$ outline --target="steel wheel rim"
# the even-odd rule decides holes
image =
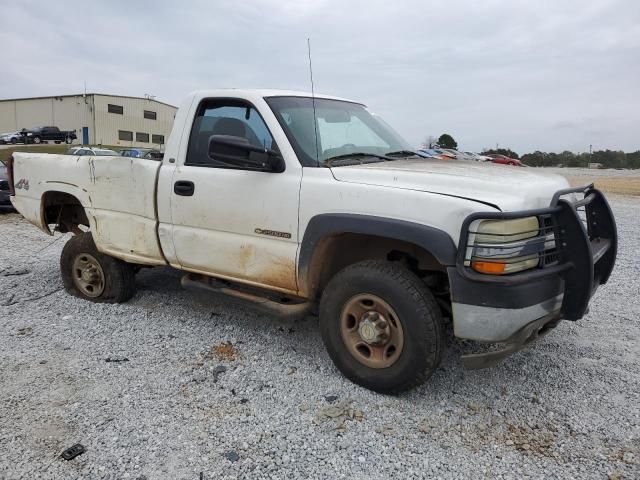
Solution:
[[[76,256],[73,263],[72,270],[73,281],[76,287],[85,295],[93,298],[98,297],[103,293],[105,286],[105,277],[101,266],[94,256],[84,253]]]
[[[349,299],[343,308],[340,319],[340,328],[342,339],[350,354],[358,361],[365,366],[378,369],[391,367],[401,355],[404,343],[404,334],[402,324],[394,309],[378,296],[371,294],[359,294]]]

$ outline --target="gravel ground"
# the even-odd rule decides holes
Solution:
[[[629,169],[600,169],[578,168],[569,168],[545,167],[542,169],[546,172],[554,173],[574,178],[592,178],[596,179],[600,177],[636,177],[640,176],[640,170],[636,169],[635,170]]]
[[[14,214],[0,214],[0,479],[81,479],[364,478],[640,478],[640,251],[639,198],[619,197],[611,197],[622,240],[617,267],[609,283],[596,293],[590,313],[578,323],[563,322],[555,331],[494,369],[479,371],[463,371],[459,362],[460,344],[454,343],[437,372],[425,386],[400,397],[390,397],[369,392],[346,381],[333,366],[320,341],[317,322],[312,317],[295,323],[274,319],[197,292],[180,290],[178,273],[167,269],[143,270],[138,277],[139,292],[129,303],[118,305],[93,304],[68,296],[62,289],[57,263],[65,237],[48,237]],[[59,458],[61,451],[76,443],[84,444],[87,452],[68,462]]]

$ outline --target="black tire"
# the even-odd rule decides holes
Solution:
[[[412,272],[400,264],[385,261],[369,260],[349,266],[334,276],[325,289],[320,304],[320,327],[322,338],[330,356],[339,370],[353,382],[376,392],[394,394],[408,390],[425,382],[440,364],[446,343],[442,315],[434,297],[424,283]],[[404,344],[400,355],[392,365],[384,368],[372,368],[363,364],[352,355],[342,338],[340,322],[343,306],[351,299],[363,293],[375,295],[383,300],[395,310],[404,330]]]
[[[38,136],[34,136],[32,140],[34,144],[40,144],[41,142],[41,138]]]
[[[74,235],[65,245],[62,251],[60,262],[61,274],[65,290],[70,294],[91,301],[101,303],[119,303],[127,301],[135,295],[136,290],[134,269],[132,265],[120,260],[98,252],[90,232],[79,235]],[[103,289],[98,296],[90,296],[84,293],[81,287],[76,284],[74,269],[74,263],[78,257],[87,254],[97,261],[104,275]]]
[[[71,144],[72,142],[72,138],[70,137],[66,137],[65,139],[65,143],[67,144]]]
[[[11,141],[11,142],[13,145],[17,144],[17,140],[16,138],[12,138]]]

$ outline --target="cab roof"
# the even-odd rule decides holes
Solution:
[[[290,97],[302,97],[343,101],[362,105],[363,103],[341,97],[317,93],[313,94],[310,92],[290,90],[272,89],[239,89],[231,88],[229,89],[199,90],[191,92],[190,96],[205,97],[221,97],[230,96],[242,98],[263,97],[261,98],[289,96]]]

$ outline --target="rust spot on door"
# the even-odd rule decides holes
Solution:
[[[293,291],[297,291],[295,262],[285,258],[275,258],[263,269],[257,273],[257,281],[263,284],[287,289]]]

